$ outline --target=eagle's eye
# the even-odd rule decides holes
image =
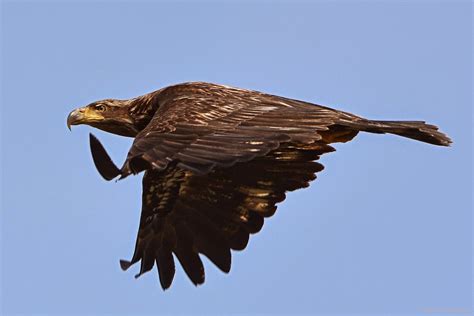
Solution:
[[[106,109],[104,105],[98,104],[99,105],[95,105],[94,108],[96,111],[101,112],[105,111]]]

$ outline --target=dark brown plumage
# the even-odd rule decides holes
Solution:
[[[259,232],[265,219],[276,212],[276,204],[284,200],[286,192],[306,187],[324,167],[316,161],[322,154],[335,150],[328,144],[349,141],[360,131],[375,133],[390,133],[437,145],[447,146],[452,141],[434,126],[420,121],[372,121],[355,115],[314,104],[262,93],[207,83],[186,83],[165,88],[131,100],[102,100],[71,112],[68,118],[68,125],[87,124],[112,133],[136,138],[122,167],[116,167],[98,140],[91,133],[90,142],[94,162],[100,174],[107,180],[145,171],[143,179],[142,214],[134,253],[130,261],[121,260],[121,267],[125,270],[135,263],[142,262],[138,276],[157,266],[161,285],[165,289],[171,285],[175,271],[174,254],[192,282],[197,285],[204,282],[204,268],[199,254],[204,254],[222,271],[229,272],[231,265],[231,249],[242,250],[247,246],[249,235]]]

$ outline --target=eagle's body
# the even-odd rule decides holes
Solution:
[[[141,221],[134,254],[130,262],[120,261],[124,269],[141,260],[140,275],[157,265],[161,284],[164,289],[170,286],[175,273],[173,252],[193,283],[200,284],[204,282],[204,270],[199,254],[204,254],[224,272],[229,272],[231,263],[230,249],[241,250],[246,247],[250,235],[257,232],[262,228],[264,218],[274,214],[277,203],[284,200],[286,192],[305,187],[316,178],[315,173],[324,168],[316,161],[321,154],[335,150],[328,144],[349,141],[360,131],[395,134],[433,144],[447,146],[451,141],[434,126],[418,121],[373,121],[348,113],[309,103],[253,91],[206,83],[186,83],[164,88],[131,100],[102,100],[73,111],[68,118],[68,125],[87,124],[112,133],[136,138],[121,169],[115,166],[97,139],[91,135],[91,148],[95,164],[102,176],[108,180],[144,171]]]

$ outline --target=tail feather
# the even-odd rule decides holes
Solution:
[[[436,145],[445,146],[449,146],[452,142],[448,136],[438,130],[437,126],[425,123],[424,121],[389,121],[367,120],[359,120],[361,121],[344,122],[344,125],[352,127],[362,131],[373,133],[389,133]]]

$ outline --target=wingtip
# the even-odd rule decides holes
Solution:
[[[123,271],[129,270],[127,269],[132,265],[130,261],[125,260],[121,259],[123,260],[120,260],[120,266]]]
[[[229,264],[222,268],[221,271],[226,274],[230,273],[231,268],[231,264],[229,262]]]
[[[115,178],[121,174],[120,170],[113,162],[103,146],[97,138],[91,133],[89,134],[90,142],[90,147],[94,163],[97,169],[100,174],[105,180],[109,181]]]
[[[195,281],[191,280],[191,281],[195,287],[198,287],[204,284],[205,283],[205,279],[204,278],[201,280]]]
[[[163,291],[167,291],[171,286],[171,282],[170,284],[164,284],[160,282],[161,287]]]

